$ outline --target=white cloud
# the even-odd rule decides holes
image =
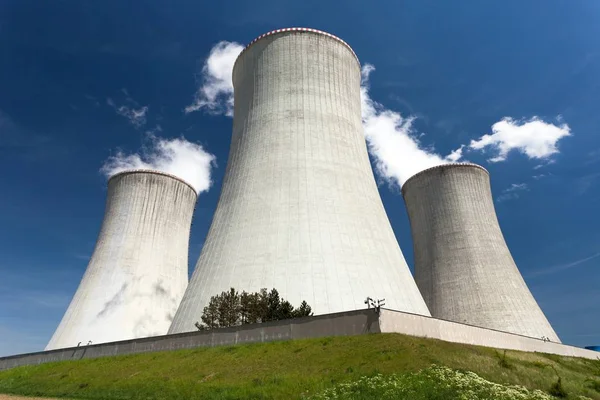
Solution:
[[[463,150],[465,146],[466,145],[461,145],[459,148],[453,151],[448,155],[444,158],[448,161],[453,162],[458,162],[463,156]]]
[[[203,109],[210,113],[217,114],[224,114],[228,116],[233,116],[233,95],[232,72],[235,61],[243,48],[241,44],[234,42],[221,41],[212,48],[203,66],[201,73],[201,84],[196,93],[193,103],[185,108],[185,112],[188,113]]]
[[[600,251],[587,257],[564,264],[557,265],[547,268],[534,271],[526,277],[534,277],[551,274],[574,268],[575,267],[588,262],[589,261],[600,257]]]
[[[174,175],[189,183],[195,189],[198,194],[209,190],[212,184],[211,175],[211,169],[215,163],[215,156],[205,151],[201,145],[190,142],[183,138],[167,139],[159,138],[148,134],[149,145],[144,147],[141,152],[127,155],[120,151],[114,156],[109,157],[101,168],[101,172],[109,177],[120,172],[135,169],[147,169],[160,171]]]
[[[160,124],[157,124],[155,127],[150,129],[146,130],[146,134],[151,136],[156,134],[162,132],[163,130]]]
[[[131,124],[137,127],[144,125],[146,122],[146,114],[148,110],[148,106],[144,106],[139,109],[130,108],[126,106],[122,106],[117,109],[117,111],[119,114],[125,117],[129,120]]]
[[[531,159],[546,159],[552,155],[559,152],[557,144],[560,139],[571,135],[569,125],[563,124],[558,126],[550,123],[547,123],[536,117],[526,121],[519,121],[506,117],[492,125],[492,134],[488,134],[484,135],[477,140],[472,140],[469,145],[469,149],[480,150],[484,150],[491,147],[497,155],[487,160],[492,163],[496,162],[505,161],[509,152],[516,150],[524,154]]]
[[[372,100],[369,94],[369,75],[376,68],[369,64],[365,64],[362,69],[361,95],[362,117],[364,132],[370,152],[375,159],[376,168],[379,174],[389,182],[401,186],[408,178],[424,169],[449,162],[459,158],[462,148],[454,152],[445,159],[433,151],[422,147],[412,126],[414,118],[403,118],[400,113],[387,109],[382,105]]]
[[[526,183],[516,184],[513,183],[509,188],[505,189],[504,193],[505,192],[513,192],[517,191],[526,190],[528,189],[528,185]]]
[[[148,108],[147,106],[140,107],[136,103],[137,108],[124,105],[118,107],[115,103],[111,98],[107,98],[107,104],[113,108],[114,108],[117,114],[127,118],[129,122],[137,128],[145,125]],[[128,101],[132,101],[129,97]]]
[[[467,145],[462,145],[444,157],[431,148],[423,147],[419,139],[425,134],[415,132],[413,126],[414,117],[405,117],[395,111],[388,109],[370,97],[369,88],[369,76],[375,69],[373,65],[365,64],[362,69],[361,98],[363,128],[369,151],[374,159],[377,172],[388,182],[400,186],[413,175],[427,168],[446,163],[464,161],[464,153],[470,151],[484,151],[490,148],[496,150],[496,155],[488,160],[492,162],[504,161],[511,150],[518,150],[531,159],[543,160],[544,165],[554,162],[548,157],[558,152],[557,143],[563,137],[570,136],[570,129],[566,123],[558,126],[543,121],[536,117],[526,121],[519,121],[506,117],[492,126],[492,134],[485,135]],[[243,46],[235,42],[221,41],[212,48],[203,66],[201,73],[201,84],[196,93],[194,102],[185,109],[186,113],[202,110],[215,114],[223,114],[233,117],[233,86],[231,78],[234,63],[239,54],[243,50]],[[557,121],[562,122],[560,116]]]
[[[517,184],[513,183],[511,186],[502,191],[502,194],[495,199],[499,202],[518,199],[520,196],[520,192],[529,190],[527,184],[523,183]]]
[[[600,172],[594,172],[580,177],[575,180],[575,190],[578,195],[582,195],[586,193],[589,189],[596,185],[597,180],[600,178]]]

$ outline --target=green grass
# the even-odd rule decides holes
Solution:
[[[376,334],[348,337],[337,337],[211,348],[206,348],[62,362],[22,367],[0,372],[0,393],[89,399],[293,399],[317,393],[338,383],[354,380],[366,375],[416,372],[435,363],[455,369],[472,371],[492,382],[521,385],[529,389],[539,389],[548,393],[560,376],[563,390],[572,398],[581,395],[600,400],[600,393],[595,382],[600,381],[600,361],[512,351],[506,352],[488,348],[450,343],[432,339],[417,338],[398,334]]]

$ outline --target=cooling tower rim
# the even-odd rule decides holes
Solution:
[[[473,163],[465,162],[459,163],[452,163],[442,164],[432,167],[428,168],[417,173],[413,175],[403,183],[402,188],[402,193],[405,194],[405,189],[410,182],[414,180],[435,170],[462,167],[469,167],[479,169],[483,171],[489,175],[489,171],[481,165]]]
[[[283,33],[294,32],[306,32],[313,33],[326,36],[335,40],[344,45],[353,55],[357,62],[360,70],[360,62],[356,54],[350,45],[342,39],[334,35],[327,32],[311,28],[301,27],[291,27],[289,28],[283,28],[270,31],[261,35],[257,37],[245,46],[236,59],[234,63],[233,70],[234,72],[238,61],[245,52],[256,43],[262,39],[275,35]]]
[[[190,183],[183,179],[175,175],[160,171],[149,169],[129,169],[116,173],[108,178],[107,183],[111,181],[113,178],[124,175],[129,174],[138,174],[136,173],[144,174],[148,174],[159,175],[171,178],[180,182],[184,184],[190,188],[197,196],[198,194],[196,190]]]

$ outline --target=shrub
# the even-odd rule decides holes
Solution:
[[[380,399],[384,400],[399,399],[427,399],[504,400],[551,400],[551,396],[539,390],[530,391],[523,387],[503,385],[491,382],[484,379],[472,372],[463,372],[444,367],[434,365],[430,367],[415,373],[398,376],[377,374],[368,377],[364,376],[355,381],[341,383],[309,398],[313,400],[326,400],[337,399],[341,400],[360,399]]]

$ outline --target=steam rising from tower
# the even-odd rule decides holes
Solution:
[[[156,171],[135,170],[120,173],[111,177],[108,183],[107,203],[104,218],[95,249],[83,278],[61,322],[45,350],[75,346],[80,342],[97,343],[166,334],[187,285],[188,247],[191,221],[197,196],[195,190],[187,183],[174,176]]]
[[[235,102],[232,140],[227,168],[218,205],[198,263],[169,332],[174,333],[193,330],[211,296],[233,287],[248,291],[275,287],[294,305],[305,299],[318,314],[363,308],[366,296],[385,298],[389,308],[430,315],[416,286],[395,238],[379,196],[368,156],[361,123],[360,66],[355,54],[345,42],[329,34],[311,29],[293,28],[271,32],[256,39],[238,57],[233,72]]]
[[[407,180],[402,189],[410,220],[414,247],[416,281],[433,317],[539,338],[544,337],[556,342],[561,342],[533,297],[517,268],[507,246],[499,226],[493,203],[488,172],[480,166],[472,164],[447,164],[422,171]]]
[[[140,169],[160,171],[177,177],[183,180],[193,187],[197,194],[208,191],[212,184],[211,177],[211,168],[215,162],[215,156],[207,152],[201,145],[190,142],[183,138],[164,139],[151,134],[147,137],[149,144],[143,148],[141,153],[126,154],[119,151],[113,156],[109,157],[100,170],[109,178],[121,172]]]

